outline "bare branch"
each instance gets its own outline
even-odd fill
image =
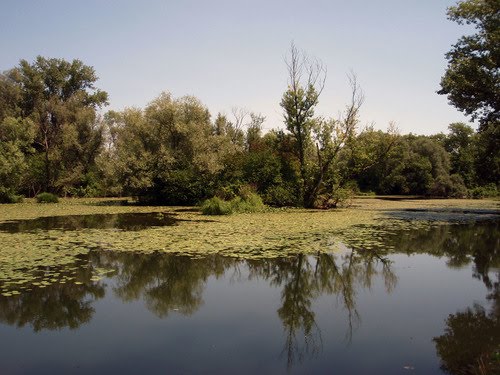
[[[234,118],[234,122],[233,126],[235,130],[236,131],[240,131],[243,129],[244,125],[245,118],[250,114],[250,111],[244,108],[234,107],[232,107],[231,111]]]

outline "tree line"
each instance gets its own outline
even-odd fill
[[[484,1],[462,1],[449,9],[449,17],[456,22],[475,24],[478,34],[462,38],[447,55],[449,63],[439,93],[448,96],[450,102],[480,124],[477,131],[463,123],[449,124],[448,132],[427,136],[410,134],[400,135],[393,125],[386,131],[360,127],[359,114],[364,97],[355,75],[350,75],[351,97],[339,118],[321,118],[314,113],[326,80],[326,69],[319,61],[312,59],[292,45],[287,59],[288,85],[281,99],[285,128],[263,132],[264,118],[261,114],[235,108],[230,116],[219,113],[213,116],[200,100],[191,96],[176,98],[166,91],[142,108],[129,108],[100,115],[100,110],[108,104],[108,94],[95,86],[98,78],[93,68],[80,61],[38,57],[32,63],[22,59],[18,66],[0,74],[0,200],[4,202],[16,201],[20,195],[32,197],[44,191],[63,196],[135,196],[143,203],[191,205],[214,196],[229,200],[249,190],[259,194],[265,203],[276,206],[335,207],[355,192],[371,192],[379,194],[406,194],[445,197],[497,195],[500,172],[499,110],[500,84],[498,79],[500,27],[498,2]]]
[[[483,139],[483,134],[462,123],[450,124],[448,133],[430,136],[398,134],[395,130],[381,131],[370,127],[359,129],[359,111],[363,98],[355,77],[351,77],[352,97],[340,119],[323,119],[313,115],[321,88],[315,87],[309,74],[305,83],[294,81],[293,70],[290,84],[281,101],[287,129],[263,132],[262,128],[265,118],[260,114],[236,109],[231,117],[219,113],[213,117],[201,100],[190,96],[176,98],[165,92],[153,100],[144,108],[128,108],[122,111],[109,111],[100,117],[97,110],[107,103],[107,94],[94,87],[97,78],[93,69],[76,60],[70,62],[39,57],[32,64],[22,60],[20,65],[0,76],[0,188],[4,201],[18,195],[33,196],[46,191],[62,196],[114,196],[131,195],[146,203],[163,204],[195,204],[214,195],[226,199],[234,197],[243,186],[249,187],[259,194],[267,204],[278,206],[326,207],[335,205],[354,191],[371,192],[379,194],[406,194],[463,197],[483,186],[497,183],[486,164]],[[296,50],[292,49],[292,59],[305,57]]]

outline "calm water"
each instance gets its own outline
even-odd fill
[[[9,233],[28,232],[33,232],[41,230],[58,230],[71,231],[86,228],[111,229],[124,230],[139,230],[157,226],[167,226],[174,225],[180,220],[170,213],[166,214],[162,213],[122,213],[120,214],[103,214],[81,215],[69,215],[63,216],[43,217],[27,220],[13,220],[0,223],[0,231]]]
[[[76,264],[82,284],[54,284],[10,297],[0,297],[0,374],[117,373],[198,373],[277,374],[281,373],[396,374],[442,374],[444,366],[453,374],[463,373],[477,363],[477,358],[489,358],[500,351],[500,269],[500,222],[488,221],[483,223],[440,226],[427,230],[403,232],[386,240],[398,250],[390,254],[344,248],[340,253],[251,261],[213,256],[198,259],[162,254],[151,255],[94,251],[80,258]],[[100,281],[91,281],[92,270],[98,268],[115,270]],[[35,229],[50,224],[35,222]],[[72,225],[66,223],[62,227],[71,231]],[[12,226],[3,230],[20,230]]]

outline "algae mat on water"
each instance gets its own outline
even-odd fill
[[[75,275],[80,266],[76,265],[80,256],[94,250],[177,253],[198,256],[213,254],[243,258],[263,258],[336,251],[341,244],[366,250],[391,251],[384,243],[384,236],[397,230],[437,224],[439,220],[409,220],[408,216],[401,218],[390,214],[418,210],[458,212],[458,217],[482,218],[488,212],[497,216],[498,202],[492,201],[445,200],[386,200],[366,198],[355,200],[352,208],[327,211],[292,209],[226,216],[204,216],[190,208],[125,206],[108,204],[103,200],[64,199],[58,204],[37,204],[30,201],[26,203],[0,206],[0,292],[5,296],[16,295],[20,290],[45,286],[57,282],[82,283]],[[95,270],[90,280],[97,281],[110,270]],[[145,223],[161,223],[151,226],[138,226],[143,219]],[[136,226],[125,225],[132,216],[135,220]],[[78,216],[86,219],[78,222]]]

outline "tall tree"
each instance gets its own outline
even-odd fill
[[[149,104],[144,111],[137,109],[126,109],[117,119],[122,122],[118,127],[116,140],[117,168],[126,193],[136,196],[144,201],[167,204],[194,204],[212,194],[219,175],[224,171],[226,160],[237,152],[238,147],[232,143],[230,137],[225,135],[223,131],[226,122],[220,115],[218,120],[220,135],[217,129],[210,121],[210,112],[198,99],[188,96],[174,99],[169,93],[163,93]]]
[[[75,183],[74,171],[78,171],[78,176],[84,175],[94,160],[101,142],[100,128],[96,123],[96,109],[107,104],[107,93],[98,89],[94,85],[98,79],[93,68],[85,65],[79,59],[69,62],[62,59],[49,59],[39,56],[33,63],[21,59],[19,66],[1,75],[0,97],[7,98],[1,108],[0,115],[18,116],[33,121],[36,128],[34,144],[37,154],[32,161],[34,165],[38,164],[42,166],[40,188],[53,191],[64,191],[67,184]]]
[[[450,103],[479,123],[478,144],[476,158],[476,172],[479,184],[494,183],[498,184],[500,173],[500,62],[500,2],[496,0],[462,0],[448,9],[448,18],[460,24],[474,25],[476,34],[462,36],[447,54],[448,66],[444,76],[442,77],[440,94],[447,95]]]
[[[455,174],[459,174],[463,179],[467,187],[471,188],[475,181],[474,158],[475,151],[474,146],[476,137],[472,128],[464,123],[453,123],[448,126],[449,132],[445,138],[443,143],[446,150],[450,155],[451,169],[450,173]]]
[[[448,96],[450,103],[474,119],[478,119],[482,127],[491,122],[498,123],[500,116],[500,2],[496,0],[462,0],[448,9],[448,18],[460,24],[469,24],[474,26],[477,32],[472,35],[462,36],[446,55],[448,62],[448,67],[441,81],[441,89],[438,93]]]
[[[33,141],[34,133],[34,127],[32,121],[19,119],[12,117],[6,117],[0,123],[0,202],[12,202],[15,194],[19,189],[28,169],[27,157],[32,151],[31,145]]]
[[[310,172],[308,168],[307,161],[308,152],[313,151],[313,146],[311,140],[311,133],[314,126],[314,109],[318,103],[319,97],[324,87],[326,76],[326,69],[319,61],[315,60],[311,61],[306,54],[299,51],[293,43],[290,49],[290,53],[286,62],[288,70],[288,87],[283,96],[280,104],[284,111],[284,120],[288,131],[294,136],[296,144],[296,150],[299,162],[303,205],[307,205],[310,200],[308,196],[308,181],[310,178]]]

